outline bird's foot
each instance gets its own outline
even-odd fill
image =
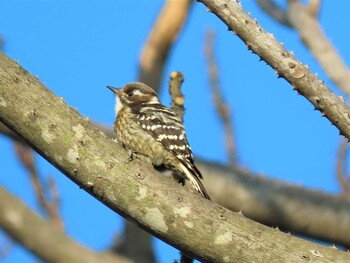
[[[131,162],[132,161],[137,158],[138,158],[137,153],[132,151],[129,151],[129,157],[124,161],[127,163]]]

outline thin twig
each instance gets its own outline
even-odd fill
[[[342,189],[342,193],[346,195],[350,193],[350,177],[346,175],[346,171],[347,161],[346,159],[348,150],[348,143],[347,139],[343,138],[339,147],[336,168],[336,175],[339,183]]]
[[[169,92],[171,96],[172,104],[171,102],[171,107],[172,109],[179,118],[183,121],[184,113],[185,110],[184,105],[184,95],[183,95],[181,90],[182,84],[184,81],[184,76],[181,72],[177,71],[175,71],[170,74],[169,85]]]
[[[22,164],[28,172],[38,201],[40,205],[57,227],[63,228],[63,222],[60,217],[58,210],[58,205],[59,201],[58,192],[56,186],[54,186],[54,181],[49,182],[49,187],[50,193],[54,200],[51,203],[46,199],[44,189],[40,181],[39,176],[35,162],[34,153],[32,149],[28,145],[18,142],[14,143],[17,155]]]
[[[210,85],[212,90],[214,104],[216,108],[219,117],[221,121],[224,128],[226,145],[229,162],[230,166],[231,165],[235,164],[236,158],[236,152],[234,140],[234,132],[232,123],[231,118],[231,114],[230,109],[228,105],[224,100],[221,90],[221,87],[219,81],[219,76],[217,62],[213,49],[214,49],[214,41],[215,35],[214,31],[208,30],[206,37],[205,46],[205,54],[207,59],[208,69],[208,73],[210,81]]]

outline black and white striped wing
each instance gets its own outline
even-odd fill
[[[150,134],[168,150],[172,152],[189,170],[200,178],[203,178],[200,172],[194,165],[194,163],[192,151],[188,143],[184,127],[180,119],[169,109],[163,105],[158,103],[156,104],[144,104],[139,107],[135,113],[136,119],[135,121],[139,124],[141,128]]]

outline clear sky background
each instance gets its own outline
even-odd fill
[[[205,6],[199,3],[194,5],[188,22],[173,49],[166,68],[160,96],[165,105],[169,105],[169,96],[166,89],[170,71],[179,70],[186,74],[183,89],[186,99],[185,125],[190,143],[195,155],[208,160],[226,163],[227,159],[222,127],[214,110],[207,73],[207,67],[203,52],[205,34],[208,29],[214,29],[217,34],[215,51],[218,58],[222,86],[225,98],[232,108],[239,163],[254,172],[295,184],[336,194],[340,189],[335,178],[335,163],[337,150],[341,138],[337,129],[326,119],[303,97],[298,95],[285,80],[277,78],[273,70],[248,50],[240,39],[228,31],[226,26],[214,15],[206,12]],[[138,0],[120,1],[54,1],[0,0],[0,33],[5,40],[5,53],[34,75],[50,89],[83,115],[105,124],[112,125],[114,118],[114,97],[104,86],[111,85],[118,87],[136,80],[138,57],[155,19],[164,2],[159,0],[147,1]],[[110,246],[115,234],[123,230],[123,222],[119,216],[87,194],[44,160],[38,156],[39,171],[43,177],[54,176],[58,186],[62,201],[61,211],[67,231],[72,238],[93,249],[104,250]],[[11,141],[0,135],[0,183],[34,209],[40,213],[28,176],[16,158]],[[271,32],[304,63],[308,65],[337,94],[342,95],[330,81],[316,61],[303,45],[294,31],[279,25],[262,12],[253,1],[242,1],[244,9],[257,19],[266,31]],[[324,30],[347,63],[350,55],[349,42],[350,28],[347,21],[350,5],[350,1],[323,1],[320,20]],[[159,262],[169,262],[178,257],[178,251],[159,241],[154,241]],[[3,262],[37,262],[36,258],[20,247],[15,245],[12,252]],[[7,239],[0,233],[0,247]]]

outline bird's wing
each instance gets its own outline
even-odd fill
[[[188,143],[184,127],[180,119],[169,109],[163,105],[158,103],[156,104],[144,104],[139,107],[132,107],[136,111],[134,115],[135,117],[135,122],[144,130],[159,142],[168,150],[172,152],[191,172],[200,178],[202,178],[200,171],[195,166],[192,151]]]

